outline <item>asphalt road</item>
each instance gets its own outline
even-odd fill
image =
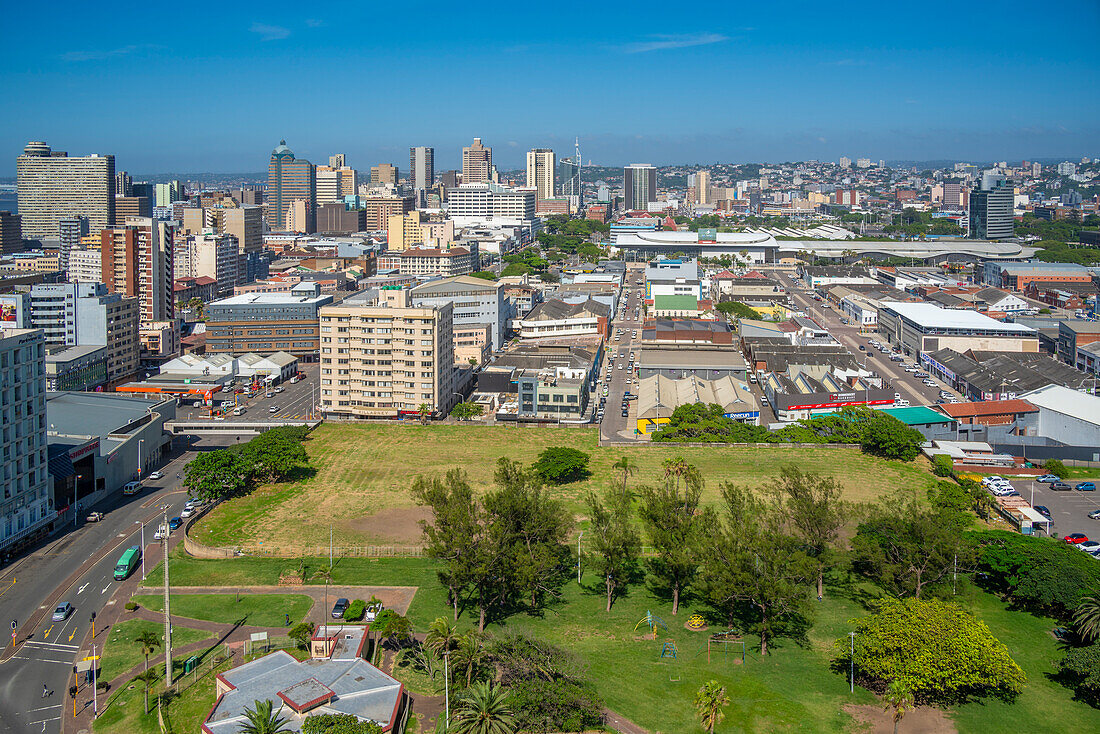
[[[605,364],[601,366],[600,376],[603,381],[597,394],[597,404],[604,384],[609,386],[603,421],[601,425],[601,436],[606,439],[623,440],[633,439],[636,426],[637,400],[630,401],[628,415],[625,419],[621,414],[622,397],[629,388],[636,396],[635,374],[627,368],[629,355],[641,342],[641,330],[644,318],[644,284],[642,280],[645,271],[631,268],[627,273],[627,280],[624,286],[626,310],[626,318],[620,318],[621,306],[612,323],[612,337],[607,343]],[[620,328],[624,329],[618,342],[614,340],[614,332]],[[610,383],[606,379],[608,363],[612,365]],[[632,330],[638,330],[637,338],[632,337]],[[635,309],[639,309],[639,315],[635,319]],[[620,363],[624,369],[617,369]]]
[[[305,420],[314,417],[317,396],[319,367],[318,363],[303,363],[298,366],[300,371],[306,373],[306,378],[295,384],[287,382],[277,387],[282,392],[274,392],[273,397],[267,398],[265,393],[259,393],[255,398],[250,398],[245,394],[225,394],[214,399],[220,401],[229,400],[244,408],[244,413],[239,416],[232,415],[232,408],[224,418],[214,419],[220,422],[253,422],[269,420]],[[205,409],[188,405],[177,408],[177,420],[206,420]],[[270,411],[271,406],[279,409],[274,413]]]
[[[10,659],[0,664],[0,734],[36,734],[60,731],[61,705],[73,706],[68,694],[74,663],[91,654],[89,637],[92,611],[99,615],[120,583],[113,579],[113,568],[125,548],[141,544],[144,521],[146,571],[151,571],[160,559],[160,546],[152,538],[167,506],[168,517],[178,516],[187,497],[174,476],[194,454],[188,453],[159,468],[165,475],[165,480],[145,480],[146,490],[133,497],[117,497],[94,507],[106,515],[98,524],[81,521],[76,529],[62,535],[0,570],[0,619],[8,626],[15,619],[19,638],[30,637]],[[55,592],[61,592],[58,601],[69,601],[76,609],[64,622],[50,622]],[[103,556],[70,584],[69,579],[88,559]],[[91,702],[91,687],[83,687],[77,701],[79,707]],[[108,634],[97,625],[94,640],[98,649]],[[136,584],[144,574],[141,568],[125,583]],[[28,629],[28,622],[36,611],[42,613],[40,620]],[[225,436],[203,442],[228,443]],[[43,698],[43,685],[53,693]]]
[[[882,354],[870,346],[869,340],[878,335],[860,335],[858,325],[845,325],[834,307],[826,307],[812,298],[812,292],[795,283],[787,273],[776,272],[777,276],[792,297],[794,307],[808,314],[829,331],[831,335],[852,352],[865,367],[883,377],[896,392],[913,405],[932,405],[939,397],[939,391],[944,390],[959,398],[964,399],[950,387],[932,378],[937,383],[935,387],[925,385],[911,374],[904,371],[903,365],[915,363],[911,357],[902,362],[892,362],[887,354]],[[860,346],[864,346],[867,351],[860,350]]]

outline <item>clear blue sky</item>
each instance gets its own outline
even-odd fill
[[[598,164],[774,161],[867,156],[873,159],[1004,159],[1100,156],[1100,4],[1095,0],[1064,0],[1049,9],[1033,1],[888,3],[878,2],[684,3],[648,3],[300,3],[9,3],[5,9],[6,42],[0,46],[0,92],[6,108],[0,120],[1,175],[14,175],[14,159],[28,140],[42,140],[73,153],[115,153],[118,167],[138,173],[264,170],[271,148],[283,137],[298,156],[324,162],[332,152],[346,152],[356,168],[391,160],[406,169],[410,144],[435,146],[437,170],[459,166],[461,145],[480,135],[502,168],[519,167],[526,148],[549,145],[565,156],[580,135],[583,156]]]

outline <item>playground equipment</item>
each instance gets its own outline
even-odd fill
[[[674,642],[670,639],[664,642],[659,659],[667,657],[677,659],[677,650]]]
[[[745,643],[741,635],[731,628],[725,632],[711,634],[707,640],[707,660],[709,665],[711,658],[711,652],[712,646],[717,650],[719,645],[721,646],[724,658],[728,657],[730,645],[740,645],[741,649],[741,658],[740,662],[744,664],[746,655]]]
[[[705,629],[707,625],[705,619],[699,614],[693,614],[689,619],[685,626],[692,631],[701,631]]]
[[[658,625],[668,633],[668,629],[663,621],[648,609],[646,614],[635,626],[634,630],[636,633],[643,624],[650,630],[651,635],[650,639],[656,640],[657,630]]]

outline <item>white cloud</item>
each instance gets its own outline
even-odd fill
[[[728,36],[715,33],[697,33],[695,34],[662,34],[649,36],[651,40],[631,43],[621,46],[620,50],[625,53],[645,53],[655,51],[676,49],[718,43],[730,40]]]
[[[284,27],[266,24],[258,22],[254,22],[249,29],[250,32],[258,34],[263,41],[280,40],[287,38],[292,31]]]
[[[110,58],[127,55],[138,52],[148,50],[158,49],[163,47],[153,44],[138,44],[124,46],[112,49],[83,51],[72,51],[62,54],[61,58],[66,61],[77,62],[104,60]]]

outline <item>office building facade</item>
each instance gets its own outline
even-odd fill
[[[975,239],[992,240],[1012,237],[1014,229],[1014,189],[1003,176],[993,176],[986,174],[982,178],[981,187],[970,192],[969,199],[970,237]]]
[[[434,148],[423,146],[410,147],[410,176],[409,183],[416,190],[427,189],[432,186],[434,179]]]
[[[555,155],[553,150],[544,148],[530,150],[526,155],[526,187],[535,190],[537,199],[550,199],[554,197]]]
[[[536,215],[536,196],[534,191],[513,189],[491,183],[473,184],[464,183],[456,188],[448,190],[447,204],[448,212],[451,217],[493,218],[498,217],[532,221]]]
[[[216,280],[216,291],[219,296],[232,293],[234,286],[244,283],[240,267],[242,257],[235,237],[208,230],[201,234],[187,236],[177,243],[174,249],[174,279],[185,278],[209,277]]]
[[[266,218],[269,229],[275,231],[282,231],[285,226],[288,211],[295,199],[309,202],[311,208],[316,206],[316,180],[314,165],[306,160],[296,159],[293,152],[283,139],[272,152],[269,164],[269,171],[266,201],[267,209]]]
[[[463,148],[462,183],[486,183],[492,180],[493,163],[492,158],[492,148],[484,146],[480,138],[474,138],[473,144]]]
[[[367,291],[320,310],[321,347],[320,406],[325,416],[337,418],[391,418],[419,416],[422,405],[426,405],[433,416],[446,416],[457,401],[453,391],[454,372],[452,307],[449,303],[439,307],[415,307],[408,289],[383,289]]]
[[[242,353],[253,352],[262,355],[285,351],[306,361],[316,360],[319,348],[318,310],[332,302],[332,295],[321,295],[319,284],[299,283],[288,293],[253,293],[238,295],[210,303],[206,307],[208,352]]]
[[[174,318],[173,284],[174,262],[174,231],[171,223],[149,218],[130,218],[124,226],[101,230],[101,279],[111,292],[139,298],[142,322],[163,321]]]
[[[38,536],[51,524],[55,517],[49,490],[50,482],[47,467],[47,428],[45,394],[45,341],[41,331],[32,329],[13,329],[0,332],[0,458],[0,551],[9,551]]]
[[[469,276],[460,276],[424,283],[411,289],[412,304],[419,307],[428,306],[442,307],[445,303],[453,306],[453,323],[455,331],[464,326],[485,325],[488,329],[490,349],[494,351],[503,349],[507,325],[511,317],[510,302],[505,293],[503,284]]]
[[[7,211],[0,211],[0,255],[5,254],[12,254],[22,251],[22,239],[21,216]]]
[[[370,185],[381,185],[388,184],[394,186],[398,185],[399,173],[398,166],[384,163],[371,167],[370,180]]]
[[[649,203],[656,200],[656,168],[649,164],[632,164],[624,169],[624,185],[625,207],[627,211],[642,210],[647,210]]]
[[[54,151],[45,143],[36,141],[28,144],[17,160],[17,190],[19,214],[22,218],[22,234],[29,239],[55,238],[58,234],[61,220],[75,216],[86,216],[93,231],[112,226],[115,218],[115,163],[113,155],[68,156],[66,152]]]
[[[243,205],[236,207],[191,207],[183,209],[182,231],[187,234],[199,234],[210,229],[219,234],[234,236],[241,253],[260,252],[263,248],[262,234],[263,230],[263,207],[258,205]]]

